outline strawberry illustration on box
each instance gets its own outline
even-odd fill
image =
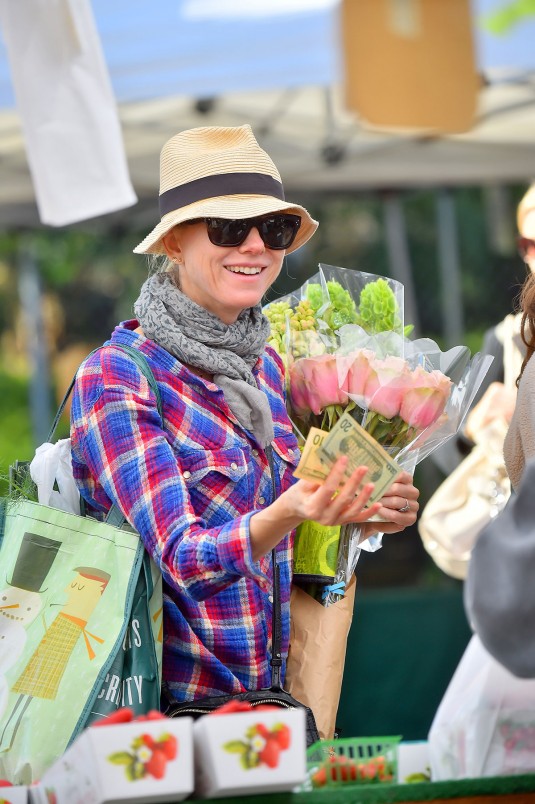
[[[178,747],[178,742],[175,735],[166,731],[157,736],[146,732],[135,737],[130,744],[130,751],[116,751],[107,758],[110,763],[123,766],[126,778],[130,781],[135,781],[150,776],[156,779],[162,779],[165,775],[168,761],[173,760],[177,757]]]
[[[260,722],[248,727],[243,740],[232,740],[225,743],[223,747],[227,752],[239,755],[242,768],[251,769],[263,765],[272,768],[278,768],[281,751],[289,749],[291,742],[291,731],[288,725],[284,723],[278,723],[270,729],[264,723]]]
[[[110,716],[111,724],[101,728],[102,720],[85,730],[73,743],[64,754],[43,776],[39,784],[31,789],[36,804],[84,804],[133,803],[140,804],[183,800],[193,791],[193,747],[191,718],[168,719],[162,716],[131,719],[125,722],[126,710],[118,710],[117,717]]]
[[[244,711],[204,716],[195,722],[193,728],[195,752],[195,795],[209,798],[225,796],[292,790],[304,780],[306,773],[306,739],[304,710],[298,709],[282,710],[278,707],[259,708]]]

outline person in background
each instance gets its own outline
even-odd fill
[[[517,384],[518,392],[504,443],[505,464],[514,492],[504,510],[484,528],[472,553],[464,592],[465,608],[471,626],[491,655],[512,673],[523,678],[535,678],[535,583],[535,511],[533,490],[535,486],[535,362],[532,358],[535,347],[535,184],[530,187],[518,209],[519,247],[530,270],[521,292],[520,331],[525,354]]]
[[[520,297],[521,315],[521,337],[526,350],[517,384],[518,388],[516,403],[504,444],[504,452],[506,467],[512,486],[516,490],[520,484],[526,462],[535,456],[535,361],[531,360],[535,346],[535,185],[532,185],[527,197],[530,203],[525,205],[522,236],[519,242],[526,255],[526,259],[531,270],[524,283]]]
[[[136,319],[118,324],[110,339],[83,363],[76,377],[71,416],[72,459],[75,480],[92,513],[103,516],[115,503],[137,532],[164,576],[163,679],[171,697],[178,702],[269,687],[273,573],[271,549],[275,549],[281,584],[283,677],[289,641],[289,605],[292,574],[292,535],[297,524],[309,519],[328,525],[365,522],[365,538],[376,529],[368,520],[375,514],[388,521],[380,526],[385,533],[399,532],[416,521],[418,491],[408,473],[402,473],[381,502],[365,508],[373,486],[361,484],[367,467],[359,467],[340,489],[346,458],[338,459],[323,485],[293,478],[300,450],[285,408],[283,364],[267,343],[270,328],[260,302],[281,271],[284,256],[305,245],[318,226],[303,207],[285,200],[280,174],[247,125],[236,127],[205,127],[180,132],[162,147],[160,167],[160,221],[136,249],[136,253],[161,255],[161,265],[148,277],[134,306]],[[155,395],[122,345],[139,349],[149,362],[163,401],[163,421],[158,413]],[[277,495],[272,495],[271,472]]]
[[[492,354],[495,359],[484,382],[484,392],[479,392],[478,401],[467,418],[463,434],[472,442],[476,441],[480,432],[489,424],[499,418],[503,418],[508,425],[511,420],[516,402],[516,380],[520,373],[526,352],[521,332],[522,313],[508,315],[505,319],[486,333],[482,349],[485,354]],[[517,208],[518,250],[530,273],[528,279],[535,271],[535,182],[526,191]]]
[[[464,603],[468,620],[472,628],[490,654],[513,674],[523,678],[535,678],[535,571],[535,500],[533,492],[535,485],[535,459],[531,459],[526,465],[517,493],[511,497],[504,510],[484,528],[473,550],[464,589]]]
[[[520,372],[526,349],[520,333],[521,313],[509,313],[502,321],[486,330],[480,352],[493,356],[493,361],[474,399],[471,409],[459,434],[433,453],[431,459],[447,478],[471,451],[480,438],[485,438],[484,431],[489,425],[493,426],[492,441],[500,446],[511,418],[516,400],[516,379]],[[531,244],[535,235],[535,182],[528,188],[517,207],[517,238],[518,252],[530,272],[535,271],[535,255]]]

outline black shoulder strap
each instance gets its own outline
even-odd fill
[[[272,669],[271,676],[271,688],[275,690],[282,690],[281,676],[282,660],[282,617],[280,593],[280,570],[277,560],[276,550],[272,549],[272,560],[273,588],[272,619],[272,652],[270,664]],[[265,449],[269,462],[271,479],[273,502],[276,498],[277,494],[276,490],[272,447],[269,444]]]

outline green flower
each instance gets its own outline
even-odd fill
[[[365,286],[361,292],[359,304],[359,318],[357,322],[368,334],[375,334],[386,331],[399,331],[402,324],[399,312],[399,307],[393,291],[385,279],[379,278]],[[408,335],[413,328],[412,326],[404,328],[404,334]]]

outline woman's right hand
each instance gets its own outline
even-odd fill
[[[250,523],[250,535],[253,558],[257,560],[270,551],[290,531],[306,520],[312,520],[328,526],[367,522],[381,507],[379,502],[365,508],[374,487],[370,482],[361,487],[362,481],[368,469],[365,465],[357,468],[346,482],[343,483],[347,464],[347,456],[342,456],[334,464],[323,484],[301,479],[284,492],[269,506],[252,517]]]
[[[365,509],[374,486],[371,482],[362,486],[362,481],[368,470],[366,466],[358,467],[344,483],[344,478],[348,459],[343,455],[333,466],[324,482],[320,484],[305,480],[300,480],[280,496],[293,512],[298,524],[306,520],[313,520],[321,524],[330,526],[347,524],[353,522],[359,523],[367,521],[380,507],[380,503]]]

